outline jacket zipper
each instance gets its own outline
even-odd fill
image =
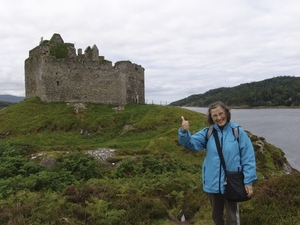
[[[220,165],[219,169],[220,167],[219,172],[219,193],[222,194],[221,187],[222,183],[221,185],[221,179],[222,175],[221,177],[222,172],[222,168],[221,159],[220,161]],[[221,140],[220,146],[221,144],[221,150],[222,152],[223,142],[223,134]],[[221,135],[223,132],[223,130],[221,130]]]

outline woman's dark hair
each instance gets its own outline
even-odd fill
[[[208,109],[207,116],[206,124],[210,125],[214,124],[213,119],[212,121],[211,110],[216,108],[220,106],[224,111],[227,117],[227,121],[228,123],[231,119],[231,115],[229,107],[224,104],[224,103],[220,101],[216,101],[218,102],[215,102],[210,105],[209,105]]]

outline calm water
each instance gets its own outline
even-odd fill
[[[231,109],[232,121],[237,123],[245,129],[258,136],[264,137],[267,142],[279,148],[284,152],[287,159],[292,167],[300,171],[300,109]],[[207,108],[189,107],[185,107],[188,109],[207,114]]]

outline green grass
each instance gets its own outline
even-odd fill
[[[87,104],[85,109],[79,109],[79,113],[75,113],[74,107],[65,103],[43,103],[38,98],[29,99],[7,108],[0,113],[0,133],[11,133],[3,142],[11,141],[19,143],[48,148],[54,147],[73,146],[84,149],[88,146],[101,147],[112,147],[124,149],[139,150],[143,149],[148,150],[155,145],[159,145],[162,151],[169,151],[170,146],[178,149],[175,143],[177,136],[177,130],[181,122],[180,116],[184,112],[186,117],[190,117],[194,127],[198,129],[204,126],[204,122],[200,122],[203,115],[193,113],[187,110],[171,107],[164,107],[152,105],[127,105],[124,110],[115,111],[112,106],[97,104]],[[88,135],[81,135],[81,129],[88,130]]]
[[[201,183],[201,166],[206,152],[195,153],[188,151],[178,144],[177,133],[183,115],[190,123],[192,134],[205,126],[205,115],[185,109],[165,106],[128,104],[121,110],[116,110],[115,106],[89,103],[80,107],[62,102],[54,103],[44,103],[35,97],[10,106],[0,111],[0,134],[7,134],[5,139],[0,139],[0,181],[0,224],[29,224],[31,220],[38,224],[138,224],[170,225],[175,223],[166,218],[168,214],[176,217],[180,210],[184,211],[186,218],[195,225],[210,224],[210,207]],[[241,204],[242,224],[300,224],[299,213],[300,199],[299,174],[283,176],[283,166],[286,160],[282,151],[260,138],[264,145],[264,151],[260,153],[257,141],[260,139],[254,134],[249,133],[256,152],[258,180],[254,185],[255,194],[252,200]],[[121,161],[116,167],[100,168],[98,164],[81,152],[99,148],[116,148],[116,159],[109,159],[116,162]],[[34,162],[26,161],[30,154],[42,152],[58,161],[52,169],[46,169],[39,166],[40,157]],[[16,207],[19,203],[23,207]],[[60,154],[66,152],[73,154]],[[10,174],[7,178],[4,174]],[[83,130],[88,132],[82,134]]]
[[[185,116],[190,122],[192,134],[205,126],[205,115],[181,108],[152,105],[144,105],[130,104],[125,106],[123,110],[115,110],[115,106],[100,104],[85,104],[85,107],[77,107],[72,104],[68,104],[63,102],[53,103],[48,103],[42,102],[37,98],[30,98],[6,108],[0,112],[0,134],[11,133],[8,137],[0,142],[7,143],[15,143],[28,146],[30,154],[38,152],[42,150],[47,151],[51,151],[55,150],[59,151],[95,149],[100,147],[105,148],[112,148],[125,151],[130,154],[144,151],[148,153],[181,155],[184,149],[178,145],[177,138],[177,131],[181,123],[181,115]],[[282,151],[268,143],[264,139],[264,153],[259,152],[259,147],[257,144],[258,137],[254,134],[250,134],[256,153],[258,169],[258,175],[261,177],[268,177],[281,175],[281,169],[286,160]],[[204,154],[196,154],[188,152],[182,159],[188,162],[194,162],[203,158]],[[85,135],[80,133],[83,129],[89,133]]]

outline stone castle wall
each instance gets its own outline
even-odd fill
[[[67,43],[65,44],[59,34],[54,34],[49,42],[41,42],[40,45],[30,51],[29,56],[25,61],[25,80],[26,98],[38,96],[42,101],[49,102],[57,101],[72,102],[88,102],[110,104],[124,105],[132,102],[139,103],[145,103],[144,74],[144,68],[129,61],[119,61],[113,66],[111,61],[105,60],[103,56],[99,56],[98,46],[94,45],[89,51],[82,54],[82,50],[78,48],[78,54],[76,54],[76,50],[73,44]],[[65,57],[59,58],[52,55],[53,46],[60,46],[67,50]]]

